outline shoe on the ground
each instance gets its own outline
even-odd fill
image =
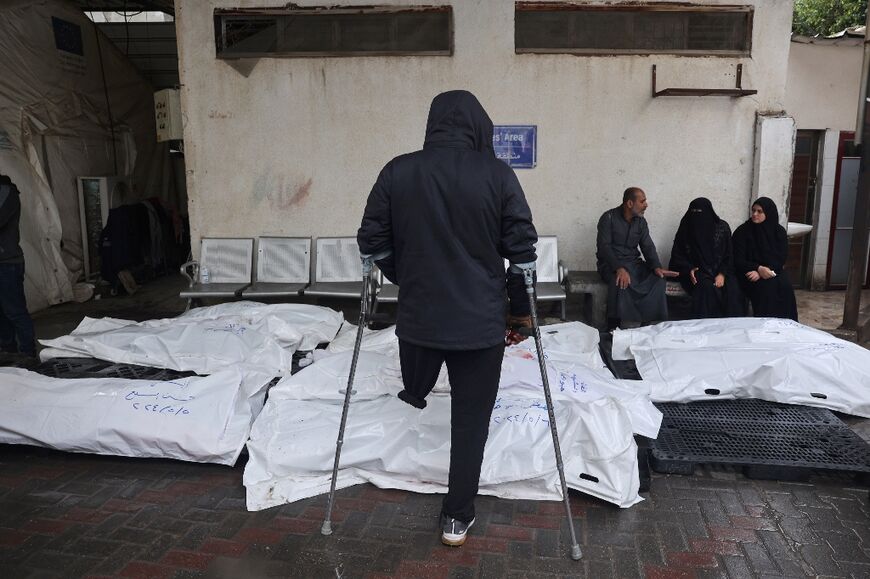
[[[138,289],[138,286],[132,274],[127,270],[121,270],[116,274],[119,280],[123,286],[128,295],[134,295]]]
[[[442,531],[442,543],[449,546],[460,546],[464,544],[469,529],[474,523],[476,519],[472,519],[469,523],[465,523],[456,519],[442,515],[441,523]]]

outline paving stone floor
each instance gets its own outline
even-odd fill
[[[478,499],[478,519],[465,546],[453,549],[440,545],[436,524],[441,497],[358,485],[338,492],[333,536],[324,537],[319,532],[326,502],[323,496],[259,512],[246,512],[242,461],[235,468],[164,460],[136,459],[63,453],[31,447],[0,445],[0,577],[312,577],[337,578],[502,577],[677,578],[870,577],[870,508],[867,489],[848,478],[829,476],[806,483],[749,480],[732,471],[704,469],[691,476],[655,475],[645,502],[625,510],[572,491],[573,511],[584,558],[579,563],[568,559],[569,536],[562,503],[506,500],[485,497]]]
[[[35,447],[0,445],[0,578],[59,577],[200,577],[243,578],[278,577],[369,578],[560,577],[676,579],[687,578],[870,578],[870,507],[868,489],[849,477],[820,476],[807,483],[750,480],[730,469],[701,468],[692,476],[653,474],[650,491],[642,503],[626,510],[572,491],[573,514],[584,557],[579,563],[568,559],[568,532],[562,503],[503,500],[484,496],[478,500],[478,519],[464,548],[442,547],[436,528],[441,497],[358,485],[338,492],[333,536],[323,537],[319,531],[326,501],[322,496],[254,513],[246,511],[242,481],[244,458],[234,468],[165,460],[137,459],[56,452]],[[51,337],[69,332],[85,314],[148,319],[150,311],[172,316],[184,306],[146,285],[135,300],[67,305],[36,316],[38,336]],[[826,296],[825,312],[836,310],[836,297]],[[170,292],[179,283],[169,279]]]

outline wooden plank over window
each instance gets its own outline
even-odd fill
[[[560,2],[517,2],[515,6],[515,49],[517,53],[559,53],[597,55],[630,54],[671,54],[709,56],[750,56],[754,8],[750,6],[713,5],[707,6],[673,3],[610,5],[595,5]]]
[[[453,22],[451,6],[372,6],[368,7],[328,7],[297,9],[215,9],[214,17],[217,58],[284,57],[400,56],[408,55],[425,56],[450,56],[453,50]]]

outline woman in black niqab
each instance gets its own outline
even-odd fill
[[[669,268],[680,272],[679,282],[692,297],[692,318],[711,318],[743,315],[743,299],[735,276],[732,259],[731,230],[727,223],[719,218],[708,199],[701,197],[692,201],[681,222],[674,240]]]
[[[774,202],[766,197],[760,197],[752,204],[751,218],[737,228],[733,236],[734,264],[738,278],[744,291],[751,301],[754,316],[787,318],[797,321],[798,317],[795,295],[789,278],[784,268],[788,252],[788,244],[786,230],[778,223],[778,211]]]

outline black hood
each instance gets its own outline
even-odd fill
[[[470,149],[482,152],[487,152],[494,156],[492,143],[493,135],[493,123],[480,103],[472,93],[462,90],[455,90],[439,94],[432,101],[428,116],[424,148],[441,147]]]
[[[764,212],[766,218],[762,225],[771,228],[775,228],[779,221],[778,210],[774,201],[767,197],[760,197],[754,201],[752,205],[759,205]]]

